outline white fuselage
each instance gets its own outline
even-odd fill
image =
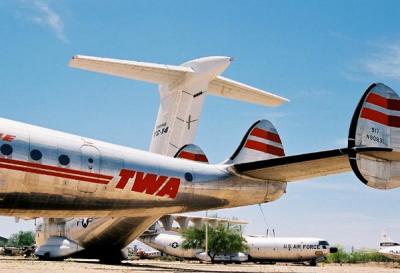
[[[330,253],[330,248],[328,242],[324,239],[309,237],[272,237],[245,236],[249,249],[248,253],[249,259],[253,260],[276,261],[307,261],[320,258]]]
[[[322,258],[330,252],[330,248],[328,243],[325,239],[306,237],[278,237],[274,238],[257,236],[243,236],[246,239],[248,250],[244,253],[248,255],[249,260],[258,261],[290,261],[294,262],[299,261],[310,261],[310,260]],[[197,258],[195,257],[204,250],[198,249],[192,249],[186,250],[181,247],[181,245],[184,240],[181,234],[174,232],[162,232],[155,235],[139,237],[141,241],[150,246],[169,255],[186,258]]]
[[[385,256],[390,259],[395,260],[400,260],[400,245],[396,245],[394,246],[390,246],[381,248],[379,251],[379,253],[383,254]]]
[[[85,235],[85,228],[65,229],[69,225],[63,224],[55,234],[48,233],[43,236],[65,236],[74,241],[79,237],[83,240],[78,243],[84,247],[90,245],[95,248],[101,237],[102,245],[109,243],[117,248],[122,248],[128,244],[162,215],[171,213],[247,205],[277,200],[285,191],[286,183],[248,180],[243,179],[231,173],[227,165],[210,165],[182,159],[177,159],[39,127],[0,118],[0,215],[24,217],[48,217],[57,218],[78,217],[105,218],[92,221],[91,225],[98,224],[98,228]],[[109,226],[107,235],[104,230],[102,224]],[[124,234],[117,234],[123,226]],[[130,217],[127,221],[118,217]],[[71,226],[76,226],[77,218]]]

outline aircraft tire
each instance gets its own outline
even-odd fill
[[[316,259],[312,259],[314,260],[311,260],[309,264],[311,265],[309,266],[317,266],[317,262]]]

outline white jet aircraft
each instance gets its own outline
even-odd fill
[[[400,260],[400,244],[393,241],[390,237],[386,232],[383,232],[381,236],[380,244],[380,248],[379,252],[388,258],[394,260]]]
[[[400,100],[395,92],[383,84],[372,84],[364,94],[356,109],[350,126],[348,146],[344,148],[299,155],[285,156],[280,138],[274,126],[268,120],[260,120],[253,124],[232,156],[221,164],[205,164],[206,158],[199,148],[190,144],[206,91],[216,95],[265,104],[277,105],[287,100],[280,97],[219,76],[232,60],[226,57],[212,57],[195,60],[179,66],[160,65],[82,56],[75,56],[71,62],[72,66],[129,78],[159,83],[161,103],[151,147],[151,153],[5,119],[0,119],[0,214],[24,218],[47,217],[55,232],[45,233],[52,237],[42,239],[56,241],[54,252],[41,253],[46,258],[63,258],[82,250],[104,260],[121,259],[120,250],[136,238],[164,214],[250,205],[277,200],[285,193],[287,183],[295,181],[353,170],[363,183],[373,188],[386,189],[400,187],[400,158],[399,154]],[[82,225],[74,242],[66,238],[68,226]],[[72,225],[65,225],[68,217],[83,218]],[[174,154],[177,158],[168,157]]]

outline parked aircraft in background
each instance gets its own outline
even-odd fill
[[[337,253],[337,247],[330,247],[329,243],[324,239],[311,237],[275,237],[253,236],[244,236],[249,246],[249,251],[248,253],[250,261],[271,262],[310,262],[310,265],[316,266],[318,262],[323,261],[326,255],[330,253]]]
[[[390,237],[386,232],[383,232],[381,236],[380,244],[380,248],[379,253],[380,253],[389,258],[393,260],[400,260],[400,244],[393,241]]]
[[[217,76],[232,62],[230,57],[212,57],[195,60],[179,66],[169,66],[91,57],[75,56],[71,62],[73,66],[124,77],[160,83],[161,103],[151,147],[151,153],[5,119],[0,119],[0,214],[24,218],[46,217],[49,229],[44,231],[42,241],[49,251],[41,252],[39,246],[37,255],[48,258],[64,258],[81,251],[103,260],[121,260],[121,250],[141,234],[152,224],[165,214],[233,207],[269,202],[279,199],[286,191],[287,183],[295,181],[353,170],[362,183],[374,188],[387,189],[399,187],[400,109],[400,99],[394,91],[383,84],[372,84],[364,94],[355,111],[349,130],[348,146],[344,148],[298,155],[286,156],[277,130],[268,120],[260,120],[253,124],[232,156],[221,164],[208,164],[204,153],[190,141],[197,126],[200,108],[207,90],[215,94],[238,99],[275,105],[287,101],[278,96]],[[76,218],[73,223],[81,228],[71,237],[66,223],[72,216]]]
[[[329,243],[325,240],[320,238],[306,237],[271,237],[244,235],[249,250],[244,253],[231,253],[217,256],[215,261],[224,262],[242,262],[246,261],[261,262],[308,262],[314,266],[319,262],[324,260],[325,256],[329,253],[333,253],[337,252],[337,248],[329,246]],[[177,231],[158,227],[156,229],[146,232],[139,237],[139,240],[155,249],[172,256],[192,259],[197,258],[201,260],[209,261],[210,259],[208,255],[200,249],[192,249],[186,250],[181,247],[184,240],[183,236]],[[205,219],[202,223],[210,222]],[[213,222],[214,226],[220,222]],[[232,223],[237,225],[237,222]]]

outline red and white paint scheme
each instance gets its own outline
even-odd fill
[[[289,182],[353,170],[363,183],[375,188],[386,189],[400,186],[399,128],[391,121],[373,120],[361,113],[364,108],[379,107],[379,111],[389,116],[398,116],[397,111],[391,108],[400,100],[393,90],[382,84],[374,84],[369,87],[356,109],[349,131],[349,145],[345,148],[300,155],[284,156],[282,144],[276,130],[269,121],[263,120],[253,125],[234,154],[222,164],[212,164],[173,157],[182,146],[192,143],[197,125],[205,92],[229,98],[270,105],[277,105],[287,100],[270,93],[218,76],[233,60],[227,57],[210,57],[194,60],[179,66],[173,66],[81,56],[75,56],[71,62],[72,66],[129,78],[159,83],[161,98],[160,108],[150,150],[148,152],[0,118],[0,214],[25,218],[47,217],[37,231],[38,256],[46,258],[63,258],[80,252],[105,260],[121,259],[120,251],[164,214],[241,206],[274,201],[283,195]],[[366,101],[369,93],[374,93],[392,102],[380,106]]]
[[[232,58],[222,56],[201,58],[187,62],[179,66],[164,65],[86,56],[74,56],[69,64],[74,67],[102,73],[155,83],[159,84],[160,102],[160,108],[152,138],[150,150],[155,153],[186,159],[203,163],[208,163],[208,159],[200,147],[192,144],[199,121],[205,95],[209,94],[270,106],[276,106],[287,101],[286,99],[239,82],[218,76],[232,62]],[[177,178],[162,176],[158,177],[153,173],[144,174],[135,170],[123,169],[119,173],[120,179],[116,186],[119,189],[124,189],[130,180],[135,182],[130,191],[143,192],[147,194],[175,198],[180,182]],[[58,219],[44,219],[42,224],[38,225],[37,239],[38,248],[37,255],[44,257],[56,257],[65,256],[77,251],[77,248],[70,247],[71,243],[63,240],[51,240],[50,245],[45,241],[59,234],[58,229],[76,230],[65,228],[74,223],[82,223],[82,219]],[[93,232],[101,227],[103,236],[94,236],[98,245],[108,245],[110,241],[102,241],[102,238],[108,238],[107,234],[121,234],[121,239],[138,227],[135,218],[123,217],[114,217],[113,221],[97,218],[90,218],[90,224],[84,227],[88,236],[77,237],[73,231],[64,234],[71,242],[75,242],[79,245],[88,245],[88,241],[93,241]],[[144,189],[151,181],[151,187]],[[56,246],[55,242],[60,242],[60,247]],[[192,174],[186,173],[188,179]]]
[[[284,156],[284,151],[281,140],[278,133],[276,129],[270,121],[265,120],[261,120],[252,125],[242,142],[238,148],[227,163],[242,163],[257,160],[262,160],[271,159]]]
[[[188,144],[184,146],[176,153],[175,158],[179,158],[186,159],[196,161],[198,162],[209,163],[208,159],[203,151],[199,146],[192,144]]]

